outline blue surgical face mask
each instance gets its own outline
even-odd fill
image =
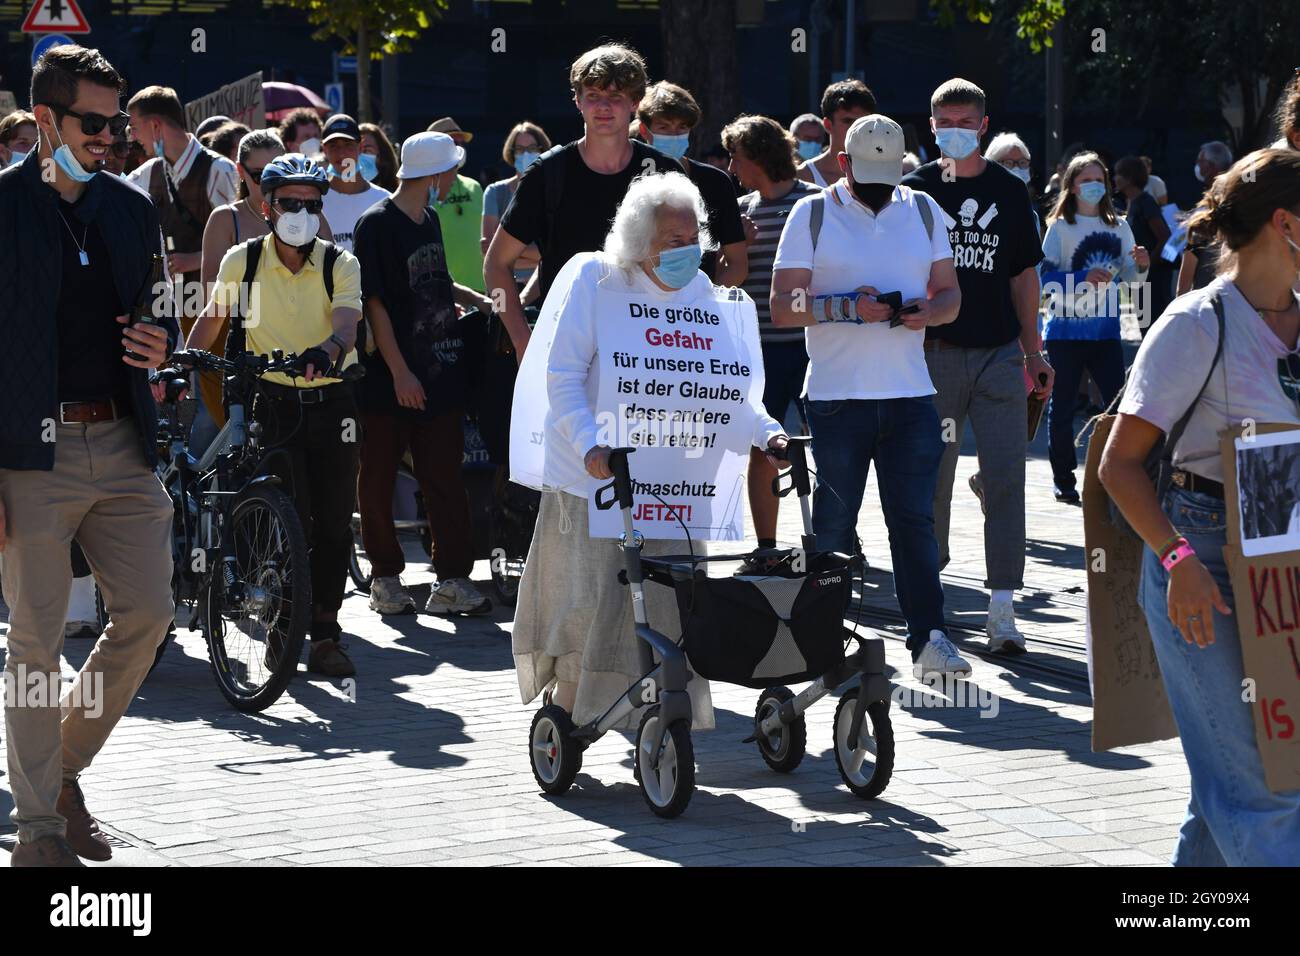
[[[518,173],[522,175],[531,165],[535,161],[539,158],[540,153],[533,151],[522,151],[514,158],[514,167]]]
[[[654,273],[664,285],[677,289],[685,287],[698,273],[702,259],[702,250],[698,242],[690,245],[665,250],[659,254],[660,264],[653,269]]]
[[[1023,182],[1029,184],[1031,177],[1031,171],[1027,168],[1014,167],[1008,170]]]
[[[11,157],[9,165],[16,165],[24,161],[27,155],[27,153],[15,150],[11,150]]]
[[[798,140],[797,151],[800,158],[806,161],[816,158],[822,151],[822,147],[820,141]]]
[[[676,135],[653,134],[653,146],[657,149],[674,159],[680,160],[685,155],[689,145],[689,133]]]
[[[357,169],[367,182],[371,182],[378,176],[377,161],[374,155],[366,153],[361,153],[358,158]]]
[[[155,138],[153,142],[153,151],[155,156],[160,159],[164,159],[164,146],[161,134],[161,131]]]
[[[1101,182],[1092,181],[1083,183],[1079,185],[1079,197],[1086,202],[1092,204],[1097,204],[1106,196],[1107,192],[1105,184]]]
[[[977,131],[959,128],[940,128],[935,131],[936,142],[943,155],[959,160],[967,157],[977,149],[979,144],[979,135]]]
[[[55,131],[60,141],[60,146],[54,150],[53,157],[56,164],[68,177],[78,182],[87,182],[91,180],[97,171],[87,172],[73,154],[69,146],[63,143],[56,122]]]

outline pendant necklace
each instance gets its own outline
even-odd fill
[[[78,243],[75,236],[60,209],[59,215],[74,242],[77,246],[79,255],[79,259],[81,266],[88,267],[89,261],[85,246],[88,233],[88,224],[84,227],[82,241]]]

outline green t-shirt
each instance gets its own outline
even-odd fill
[[[439,217],[449,272],[455,282],[480,292],[485,290],[483,275],[483,256],[480,243],[482,226],[483,190],[478,181],[459,174],[445,202],[437,205],[436,196],[431,194],[430,201]]]

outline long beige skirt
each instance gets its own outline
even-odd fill
[[[597,719],[642,676],[630,591],[616,576],[626,565],[617,539],[589,538],[587,499],[562,492],[544,492],[519,592],[511,641],[522,701],[530,703],[556,681],[576,682],[577,691],[573,717],[578,726]],[[644,584],[649,625],[675,641],[681,636],[680,616],[672,589],[649,581]],[[708,681],[695,676],[687,687],[692,701],[693,729],[713,729],[714,718]],[[687,554],[685,540],[645,540],[643,555]],[[615,729],[634,729],[641,716],[639,710]],[[695,553],[703,554],[703,545],[695,543]]]

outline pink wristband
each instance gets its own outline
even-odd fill
[[[1196,555],[1189,543],[1183,541],[1169,552],[1161,559],[1164,567],[1167,571],[1171,570],[1176,565],[1187,558]]]

